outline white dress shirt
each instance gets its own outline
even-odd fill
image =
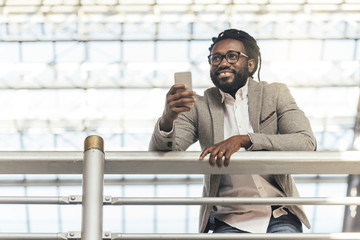
[[[266,233],[271,215],[271,206],[253,205],[222,205],[216,207],[216,212],[212,212],[214,217],[234,227],[242,230],[254,233]],[[222,175],[218,193],[218,197],[279,197],[284,195],[278,189],[269,183],[270,175]],[[234,99],[230,94],[220,91],[224,105],[224,140],[235,135],[245,135],[254,132],[250,122],[248,106],[248,84],[237,91]],[[277,217],[287,213],[282,209],[276,213]],[[242,147],[239,151],[246,151]],[[231,161],[229,166],[231,168]]]

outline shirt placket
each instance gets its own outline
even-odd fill
[[[235,117],[238,131],[239,131],[239,133],[243,135],[248,133],[248,128],[247,130],[246,125],[244,121],[244,115],[243,104],[242,100],[238,99],[240,100],[236,100],[234,106]]]

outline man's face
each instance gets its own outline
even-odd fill
[[[211,65],[210,72],[211,79],[215,85],[224,92],[228,93],[234,96],[238,89],[245,85],[249,76],[248,59],[242,55],[237,62],[232,64],[228,63],[224,57],[218,65]],[[237,40],[231,39],[222,40],[215,44],[210,54],[220,53],[218,54],[224,55],[230,51],[237,51],[246,54],[244,46],[242,42]]]

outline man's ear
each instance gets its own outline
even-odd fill
[[[254,59],[250,59],[249,61],[248,59],[248,69],[249,73],[253,73],[255,66],[255,60]]]

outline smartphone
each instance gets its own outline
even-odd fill
[[[184,84],[188,87],[187,90],[188,91],[192,91],[192,77],[191,72],[177,72],[174,74],[174,78],[175,84]],[[187,104],[188,107],[192,107],[193,103],[188,103],[190,104]],[[181,91],[183,91],[182,89]]]
[[[191,91],[192,91],[192,77],[191,72],[176,72],[174,75],[175,84],[183,84],[187,85],[188,89],[186,90]]]

